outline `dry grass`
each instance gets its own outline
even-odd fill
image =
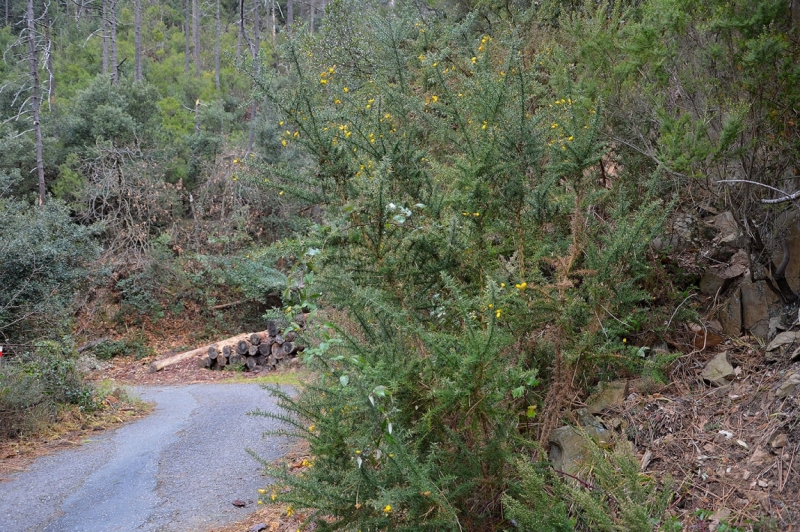
[[[0,482],[7,480],[8,475],[26,470],[37,458],[65,449],[81,445],[87,437],[96,432],[114,429],[130,421],[142,418],[150,412],[153,405],[129,398],[125,393],[113,392],[104,398],[101,409],[91,413],[82,412],[76,405],[62,406],[57,413],[55,422],[48,424],[35,433],[10,441],[0,442]]]

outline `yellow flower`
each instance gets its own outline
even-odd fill
[[[284,140],[281,140],[281,142],[282,146],[286,147],[287,146],[287,142],[284,138]]]
[[[432,65],[432,67],[437,67],[438,63],[439,62],[434,62]]]
[[[284,121],[280,121],[279,124],[279,126],[283,126],[284,125]]]
[[[320,84],[323,84],[324,85],[328,83],[329,82],[325,79],[320,79]]]
[[[260,500],[258,501],[257,502],[258,505],[262,505],[263,503],[264,502]]]
[[[505,288],[506,284],[505,283],[501,283],[500,287],[503,288]]]
[[[487,121],[484,121],[482,125],[481,129],[484,130],[487,128]]]
[[[425,58],[425,56],[421,54],[421,55],[418,56],[418,58],[420,62],[424,62]]]
[[[313,431],[315,429],[315,425],[311,425],[308,429],[309,432]]]
[[[554,129],[558,127],[558,123],[554,123],[556,122],[552,123],[551,128],[552,129]]]
[[[349,92],[349,88],[348,87],[344,87],[343,90],[343,92],[347,93]]]
[[[527,282],[521,282],[523,283],[515,284],[515,288],[516,288],[523,291],[527,288]]]
[[[501,317],[501,309],[497,309],[495,314],[498,319]]]
[[[391,505],[388,505],[388,504],[384,507],[383,512],[387,514],[391,512],[392,510],[392,509]]]
[[[469,213],[467,212],[462,212],[462,215],[465,216],[469,216]]]
[[[622,341],[623,343],[627,343],[627,338],[623,338]]]
[[[574,138],[573,136],[569,136],[567,140],[571,142],[571,140],[572,142]]]
[[[479,212],[475,212],[474,211],[473,216],[478,217],[480,216],[480,213]]]
[[[335,70],[335,66],[328,68],[328,72],[331,74],[333,74]]]
[[[238,158],[236,158],[233,160],[233,164],[238,164],[239,162]]]
[[[290,517],[294,514],[294,511],[292,507],[290,506],[288,506],[286,510],[287,516]]]
[[[431,98],[432,102],[436,103],[438,100],[438,96],[436,95],[432,95]]]
[[[293,137],[297,138],[298,136],[299,138],[299,132],[295,131],[297,132],[294,132]]]
[[[477,58],[475,57],[471,57],[471,59],[470,59],[472,63],[472,64],[476,64],[477,60]]]
[[[264,489],[259,489],[257,490],[259,494],[265,494],[266,492],[266,490]]]
[[[338,99],[336,99],[335,101],[334,99],[334,104],[338,105],[342,102]]]
[[[284,195],[284,191],[280,191],[279,193],[279,197],[280,196]]]

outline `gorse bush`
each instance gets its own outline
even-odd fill
[[[317,165],[287,176],[281,167],[268,175],[289,193],[326,206],[326,220],[304,239],[314,251],[296,265],[300,273],[313,273],[314,287],[328,305],[347,310],[349,324],[326,325],[319,333],[320,347],[306,351],[305,359],[318,375],[296,398],[276,390],[287,413],[276,415],[309,442],[316,462],[299,477],[272,471],[290,490],[277,489],[266,498],[289,504],[288,512],[310,507],[319,529],[484,530],[503,526],[502,498],[518,481],[514,458],[538,453],[534,444],[557,424],[573,383],[592,383],[600,376],[657,371],[665,360],[651,359],[625,346],[626,335],[640,326],[650,298],[640,284],[648,276],[647,247],[663,219],[666,206],[651,193],[650,181],[622,171],[609,176],[604,168],[613,155],[604,139],[603,103],[595,91],[549,54],[524,47],[530,36],[524,29],[492,18],[492,25],[472,14],[455,25],[400,9],[388,14],[343,0],[330,5],[325,32],[288,45],[284,57],[291,65],[291,85],[266,77],[257,80],[266,98],[284,112],[282,145],[311,153]]]

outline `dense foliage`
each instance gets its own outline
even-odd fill
[[[45,398],[91,405],[71,376],[68,330],[77,291],[87,279],[111,292],[112,323],[146,325],[194,306],[249,303],[251,311],[232,320],[216,312],[203,312],[203,325],[213,331],[261,317],[265,298],[282,304],[287,318],[310,312],[304,358],[315,376],[297,396],[280,393],[287,431],[309,441],[315,463],[300,476],[272,470],[279,483],[266,500],[309,511],[319,529],[378,530],[533,529],[641,530],[674,526],[667,512],[670,490],[640,477],[625,450],[596,449],[589,463],[597,489],[573,483],[547,467],[542,450],[573,397],[610,378],[646,375],[659,380],[672,358],[631,339],[656,338],[675,320],[691,280],[670,278],[651,243],[674,212],[697,205],[732,211],[764,276],[787,303],[797,298],[771,260],[794,222],[785,197],[798,189],[798,13],[781,0],[512,1],[371,2],[354,0],[199,4],[182,2],[33,3],[35,35],[26,32],[27,5],[12,1],[0,38],[7,59],[0,68],[0,334],[19,343],[62,339],[68,353],[41,348],[57,370],[45,376],[33,350],[19,353],[19,364],[0,373],[0,400],[13,388],[30,390],[8,409],[19,413]],[[45,206],[33,207],[39,162],[48,194]],[[36,75],[40,74],[41,124],[33,124]],[[102,353],[115,353],[128,341],[114,340]],[[139,29],[147,46],[136,45]]]

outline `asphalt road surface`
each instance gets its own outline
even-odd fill
[[[186,386],[137,387],[134,392],[145,400],[158,403],[156,409],[148,417],[110,432],[95,436],[80,447],[40,458],[26,471],[13,475],[10,481],[0,483],[0,532],[99,532],[128,531],[201,532],[211,527],[237,521],[256,507],[257,491],[268,483],[260,465],[246,450],[251,449],[270,462],[287,452],[287,441],[281,438],[263,436],[264,431],[275,428],[275,422],[263,417],[245,415],[255,409],[275,411],[275,400],[256,384],[198,384]],[[247,507],[237,508],[232,503],[235,499],[247,502]]]

